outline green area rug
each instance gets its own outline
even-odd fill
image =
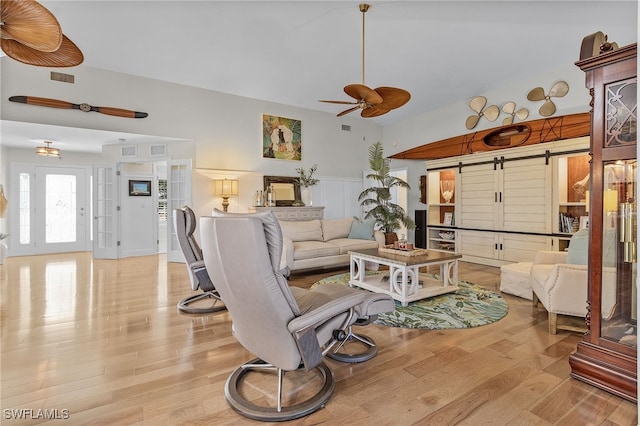
[[[508,306],[500,294],[493,292],[475,284],[459,280],[459,291],[413,302],[404,308],[399,301],[395,301],[395,311],[379,315],[375,323],[388,326],[405,328],[438,330],[443,329],[460,329],[481,326],[498,321],[508,313]],[[348,285],[349,273],[344,273],[325,278],[315,283],[312,287],[327,284],[339,284]],[[384,271],[367,271],[367,275],[388,274]],[[434,275],[420,274],[421,279],[432,277]]]

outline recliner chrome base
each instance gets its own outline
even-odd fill
[[[351,326],[349,326],[346,333],[338,339],[338,343],[335,348],[328,352],[327,356],[332,359],[340,362],[349,363],[357,363],[364,362],[373,358],[377,353],[377,346],[373,339],[365,335],[354,333]],[[365,347],[363,351],[352,353],[349,351],[339,351],[343,349],[349,344],[353,345],[354,343]],[[353,325],[365,325],[371,322],[367,319],[366,321],[359,320]]]
[[[189,314],[204,314],[218,312],[226,309],[226,308],[216,291],[206,291],[201,293],[190,296],[179,301],[177,305],[178,311]],[[211,306],[201,307],[190,307],[189,305],[193,303],[205,299],[213,299],[213,303]]]
[[[279,421],[287,421],[303,417],[312,413],[323,407],[332,395],[335,385],[335,378],[330,368],[323,362],[314,368],[320,375],[323,381],[322,385],[316,394],[301,402],[286,407],[282,405],[282,391],[284,371],[257,358],[242,365],[232,372],[225,385],[225,395],[228,402],[233,409],[242,415],[255,420],[272,422]],[[277,372],[278,380],[277,406],[262,406],[255,404],[244,397],[240,388],[246,374],[261,370],[272,370]]]

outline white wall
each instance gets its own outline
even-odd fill
[[[120,194],[121,218],[126,218],[121,221],[120,245],[120,253],[122,257],[142,256],[156,254],[158,250],[157,241],[157,224],[158,220],[157,209],[157,197],[152,186],[152,196],[130,196],[128,190],[129,180],[147,180],[153,182],[153,162],[145,163],[128,163],[122,165],[120,184]]]
[[[367,164],[366,154],[369,144],[382,139],[382,128],[371,121],[364,120],[356,115],[340,117],[331,114],[206,90],[82,66],[70,68],[64,71],[75,75],[75,85],[49,80],[49,69],[25,65],[4,57],[0,59],[2,99],[0,103],[2,119],[172,137],[194,141],[196,148],[194,167],[227,170],[243,170],[273,175],[293,176],[297,167],[319,164],[318,172],[328,176],[358,177]],[[303,147],[301,162],[266,159],[261,158],[262,128],[262,113],[300,119],[302,123]],[[28,95],[125,108],[150,113],[145,119],[125,119],[102,114],[41,107],[9,102],[8,97],[14,95]],[[341,124],[351,125],[351,132],[341,131]]]
[[[337,215],[344,211],[351,213],[353,202],[349,197],[357,190],[352,189],[354,178],[359,190],[363,168],[368,168],[368,146],[382,139],[382,127],[355,115],[339,118],[331,114],[138,77],[82,66],[66,69],[65,72],[76,75],[74,85],[49,80],[49,69],[24,65],[3,56],[0,60],[2,70],[0,87],[4,96],[0,102],[1,119],[161,136],[184,139],[184,146],[178,149],[172,142],[169,157],[175,159],[192,158],[194,170],[193,206],[197,213],[207,215],[213,205],[220,207],[220,200],[213,197],[209,181],[213,175],[241,175],[240,197],[230,199],[230,211],[245,211],[251,204],[255,189],[262,188],[262,175],[296,176],[295,168],[302,167],[306,168],[318,163],[318,175],[328,180],[350,182],[340,187],[323,188],[322,184],[314,189],[314,204],[329,203],[328,214]],[[262,158],[262,113],[300,119],[302,123],[302,162]],[[27,95],[117,107],[147,112],[149,116],[143,119],[125,119],[102,114],[33,106],[9,102],[8,96]],[[110,146],[105,148],[101,159],[95,162],[119,161],[119,146]],[[351,126],[351,132],[341,130],[342,123]],[[340,206],[333,205],[332,196],[339,200]],[[149,161],[143,155],[135,161]]]

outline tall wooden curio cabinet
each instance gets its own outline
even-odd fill
[[[636,43],[581,60],[575,64],[586,72],[586,85],[592,97],[591,151],[592,159],[590,170],[590,227],[587,332],[570,359],[571,376],[627,399],[637,402],[637,174],[637,62]]]

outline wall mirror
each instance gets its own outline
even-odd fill
[[[276,199],[276,206],[292,206],[296,200],[301,200],[301,195],[299,183],[297,177],[273,176],[264,176],[264,191],[271,185],[275,191]]]

